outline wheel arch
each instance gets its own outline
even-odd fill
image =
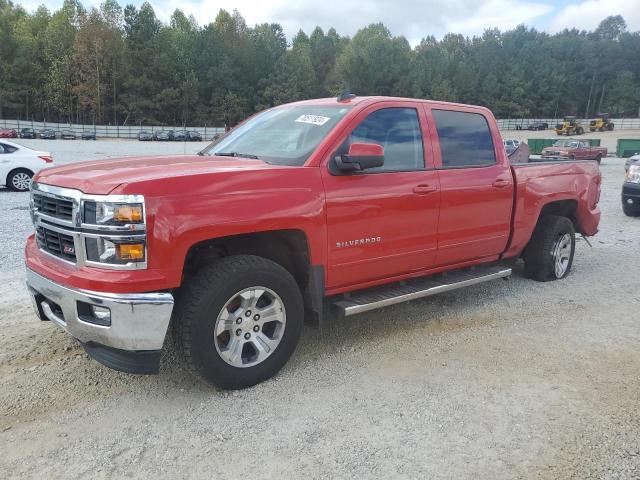
[[[552,215],[563,216],[569,218],[572,222],[577,233],[582,231],[579,220],[577,216],[578,202],[576,199],[562,199],[560,200],[554,200],[547,203],[542,207],[538,215],[536,226],[540,223],[545,216]]]
[[[226,256],[237,255],[253,255],[269,259],[286,269],[293,277],[301,290],[309,320],[313,323],[318,324],[322,321],[325,289],[324,266],[312,264],[309,240],[304,230],[294,229],[282,229],[233,235],[202,240],[192,245],[186,253],[183,269],[181,283],[190,275],[194,274],[199,268]]]

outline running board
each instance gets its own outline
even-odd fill
[[[512,268],[497,265],[486,267],[478,267],[470,269],[448,272],[436,276],[424,277],[358,291],[353,293],[349,293],[333,303],[333,307],[337,310],[337,314],[344,317],[396,304],[429,296],[477,284],[496,279],[511,276]]]

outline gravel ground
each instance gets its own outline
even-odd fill
[[[638,280],[640,269],[640,220],[624,217],[619,197],[623,173],[622,159],[604,159],[601,232],[591,240],[593,248],[579,241],[572,275],[560,282],[538,283],[523,278],[520,267],[509,281],[497,281],[335,322],[324,334],[308,328],[294,357],[276,378],[247,390],[229,393],[201,384],[182,371],[166,354],[160,376],[132,376],[112,371],[87,358],[78,344],[49,322],[39,322],[32,313],[23,281],[22,246],[31,228],[27,211],[28,196],[0,190],[0,214],[6,227],[0,231],[0,478],[148,478],[155,476],[174,478],[475,478],[640,479],[640,340]],[[181,151],[182,144],[140,144],[133,142],[56,142],[49,147],[59,161],[127,154]]]

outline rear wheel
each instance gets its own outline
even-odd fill
[[[26,169],[17,169],[10,172],[7,178],[7,185],[11,190],[21,192],[28,191],[30,187],[31,180],[33,176],[32,172]]]
[[[289,272],[273,261],[258,256],[238,255],[223,258],[215,263],[203,267],[185,283],[178,294],[175,314],[173,319],[178,350],[192,371],[210,383],[225,389],[237,389],[252,386],[275,375],[289,359],[296,347],[301,333],[304,312],[302,297],[297,284]]]
[[[525,263],[525,275],[529,278],[543,282],[565,278],[571,270],[575,249],[575,231],[572,221],[565,217],[553,215],[547,215],[539,222],[523,255]]]
[[[576,134],[578,135],[582,135],[584,132],[584,131],[582,127],[578,127],[576,130]]]

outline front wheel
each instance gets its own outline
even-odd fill
[[[566,217],[551,215],[547,215],[539,222],[524,252],[523,256],[525,263],[525,275],[529,278],[543,282],[565,278],[571,269],[575,251],[575,231],[572,221]]]
[[[302,330],[304,310],[301,292],[295,280],[288,271],[275,262],[261,257],[246,255],[237,255],[223,258],[202,268],[185,282],[178,295],[173,319],[178,351],[194,372],[210,383],[225,389],[237,389],[249,387],[272,377],[283,367],[295,350]]]
[[[623,212],[626,216],[633,217],[639,217],[640,215],[640,207],[637,206],[633,204],[629,204],[623,201],[622,206]]]
[[[32,177],[33,177],[33,173],[26,169],[16,169],[9,173],[7,180],[7,185],[11,190],[19,192],[24,192],[29,190]]]

